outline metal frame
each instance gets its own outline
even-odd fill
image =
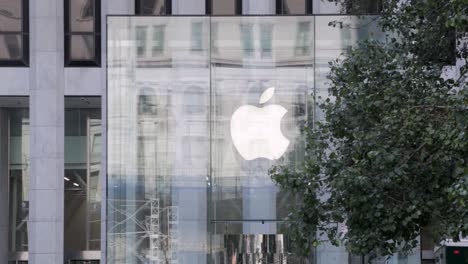
[[[92,0],[94,3],[94,32],[72,32],[71,27],[70,18],[71,20],[70,11],[70,2],[74,0],[65,0],[64,3],[64,67],[101,67],[101,0]],[[75,60],[71,59],[71,37],[74,35],[92,35],[94,40],[94,60]]]
[[[29,67],[29,9],[29,0],[22,0],[22,26],[21,31],[17,32],[18,31],[10,31],[6,32],[0,31],[0,35],[20,35],[22,40],[21,50],[22,58],[18,60],[8,60],[0,59],[0,67]]]

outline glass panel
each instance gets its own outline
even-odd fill
[[[304,43],[312,51],[313,17],[213,17],[212,21],[218,24],[218,54],[212,57],[212,118],[213,122],[212,139],[212,208],[215,221],[237,221],[238,225],[227,229],[215,227],[213,241],[223,241],[233,235],[274,235],[275,239],[285,234],[279,228],[280,221],[285,218],[294,203],[294,197],[279,190],[268,175],[268,170],[275,164],[288,164],[292,166],[299,164],[303,157],[303,137],[301,128],[313,117],[309,114],[312,103],[309,98],[313,88],[314,75],[312,55],[297,57],[295,53],[296,41],[296,33],[302,23],[310,24],[308,33],[310,40]],[[223,245],[216,242],[213,246],[215,263],[226,263],[220,256],[230,255]],[[254,52],[246,52],[259,43],[263,51],[271,50],[271,57]],[[255,258],[247,252],[236,257],[246,259],[252,264]],[[301,263],[290,260],[286,263]],[[239,37],[243,40],[242,45],[238,41]],[[242,252],[241,248],[237,248],[237,252]]]
[[[94,0],[67,0],[70,1],[70,24],[71,32],[94,32],[94,13],[95,11]]]
[[[29,113],[28,109],[17,109],[11,108],[3,111],[6,111],[9,116],[10,131],[9,144],[9,207],[9,251],[15,255],[20,252],[24,251],[28,251],[28,232],[27,232],[29,209],[29,200],[28,196],[29,190],[29,173],[28,169],[29,149]],[[3,121],[1,125],[5,125]],[[4,146],[8,146],[7,142]]]
[[[79,61],[82,60],[86,61],[87,60],[95,60],[95,40],[94,35],[71,35],[70,48],[70,59]]]
[[[22,58],[22,35],[16,34],[0,34],[0,60],[18,60]]]
[[[215,15],[232,15],[236,14],[236,1],[239,1],[237,0],[210,0],[212,4],[212,14]]]
[[[138,14],[136,15],[162,15],[166,14],[165,0],[138,0],[136,1],[140,1],[140,9]]]
[[[209,17],[110,17],[108,23],[109,29],[108,104],[108,263],[134,264],[153,263],[206,264],[209,250],[207,194],[207,181],[209,174],[209,85],[210,81],[209,58]],[[165,44],[163,55],[156,58],[138,52],[138,47],[142,45],[136,33],[139,27],[165,29],[164,40],[159,33],[148,40]],[[201,23],[200,37],[200,52],[193,52],[192,29],[194,21]],[[133,43],[132,47],[125,43]]]
[[[281,0],[282,2],[282,14],[306,14],[306,1],[308,0]]]
[[[22,0],[0,0],[0,31],[7,32],[22,32]]]
[[[70,260],[83,261],[92,259],[82,259],[90,254],[79,254],[79,252],[92,251],[100,251],[100,247],[101,235],[100,231],[101,221],[101,182],[100,178],[101,166],[101,112],[99,108],[91,108],[85,101],[82,108],[65,109],[65,161],[64,184],[65,192],[64,199],[64,248],[66,261]],[[66,100],[66,107],[68,104],[68,100]],[[91,107],[100,107],[92,105]]]

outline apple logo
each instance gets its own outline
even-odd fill
[[[285,108],[279,105],[272,104],[260,108],[250,105],[246,105],[242,106],[235,111],[231,118],[231,134],[234,146],[245,160],[253,160],[259,158],[265,158],[271,160],[279,159],[285,152],[290,142],[282,133],[280,125],[282,117],[288,112]],[[264,104],[274,96],[275,87],[270,87],[262,93],[259,103]]]

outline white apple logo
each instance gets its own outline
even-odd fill
[[[233,114],[231,118],[231,134],[234,145],[242,157],[246,160],[253,160],[259,158],[265,158],[271,160],[279,159],[285,152],[290,142],[282,133],[280,125],[282,117],[288,112],[285,108],[279,105],[270,105],[260,108],[250,105],[244,105],[237,109]],[[264,104],[273,97],[275,88],[271,87],[262,93],[259,103]]]

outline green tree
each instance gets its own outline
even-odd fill
[[[468,21],[468,0],[410,0],[406,1],[384,0],[379,23],[383,30],[389,33],[386,41],[367,40],[362,42],[343,59],[330,62],[330,98],[319,106],[325,111],[326,119],[307,128],[306,158],[303,165],[298,168],[280,166],[270,169],[271,177],[285,190],[294,192],[301,198],[301,202],[291,214],[288,226],[292,241],[303,254],[310,252],[310,245],[317,245],[319,234],[324,232],[334,244],[345,244],[350,252],[360,255],[390,255],[398,251],[406,252],[417,246],[417,239],[423,229],[429,229],[436,242],[449,237],[455,240],[468,235],[468,157],[467,124],[468,118],[467,67],[462,64],[468,59],[466,46]],[[443,78],[448,66],[454,66],[457,58],[459,67],[450,78]],[[345,223],[349,231],[341,236],[338,232],[336,223]],[[347,26],[337,21],[330,26]]]

